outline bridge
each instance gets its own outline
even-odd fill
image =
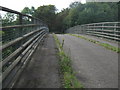
[[[1,27],[0,28],[3,32],[2,31],[1,41],[0,41],[2,45],[0,47],[1,53],[0,55],[2,56],[1,61],[1,72],[0,76],[1,84],[1,88],[54,88],[58,88],[63,87],[62,81],[61,77],[64,78],[59,71],[60,67],[59,63],[59,57],[57,56],[58,50],[55,49],[59,46],[57,46],[52,34],[49,34],[49,29],[45,22],[34,17],[27,15],[21,13],[4,7],[0,7],[3,11],[11,13],[17,14],[18,18],[18,25],[5,26]],[[120,40],[120,28],[119,26],[120,22],[103,22],[99,23],[95,23],[75,26],[70,28],[66,30],[66,34],[56,34],[56,36],[62,45],[64,51],[67,56],[70,57],[71,61],[71,65],[75,73],[76,78],[82,83],[85,88],[118,88],[118,54],[120,53],[120,49],[118,48],[118,44]]]

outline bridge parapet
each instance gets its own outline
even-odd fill
[[[12,14],[17,14],[17,25],[6,26],[0,27],[0,29],[2,32],[1,39],[0,43],[2,43],[2,46],[0,46],[1,53],[2,57],[0,61],[1,67],[1,73],[3,74],[0,74],[0,80],[3,80],[0,82],[2,86],[1,88],[8,88],[12,87],[17,80],[17,79],[27,63],[30,59],[33,53],[38,45],[44,37],[49,31],[48,27],[47,26],[43,21],[31,16],[27,15],[21,13],[4,7],[0,6],[1,10],[5,12],[14,13]],[[25,24],[25,19],[28,22],[26,23]]]
[[[100,37],[114,40],[119,41],[120,41],[120,22],[103,22],[99,23],[93,23],[89,24],[79,25],[69,28],[66,32],[67,33],[82,34],[90,35]]]

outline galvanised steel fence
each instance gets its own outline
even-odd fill
[[[80,25],[78,25],[68,29],[66,32],[67,33],[79,34],[83,34],[95,36],[109,39],[113,40],[120,41],[120,22],[103,22],[99,23],[95,23]]]
[[[12,87],[17,80],[20,74],[23,70],[28,61],[30,60],[31,56],[35,50],[38,45],[44,37],[49,31],[49,30],[46,24],[42,21],[38,19],[31,16],[27,15],[21,13],[4,7],[0,6],[1,10],[2,11],[14,14],[16,14],[17,17],[16,20],[13,20],[14,24],[15,25],[5,26],[0,27],[0,33],[1,33],[0,37],[2,38],[0,42],[1,44],[2,42],[2,46],[0,46],[1,54],[0,54],[2,57],[0,61],[1,65],[0,81],[1,79],[2,81],[0,83],[2,84],[2,88],[8,88]]]

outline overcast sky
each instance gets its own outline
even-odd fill
[[[56,7],[59,11],[63,9],[63,8],[67,8],[71,2],[78,1],[82,1],[84,4],[85,0],[0,0],[0,6],[6,7],[14,10],[21,11],[24,7],[28,7],[31,8],[29,7],[34,6],[36,8],[43,5],[47,5],[51,4],[56,6]]]

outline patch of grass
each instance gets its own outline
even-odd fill
[[[78,35],[72,34],[68,34],[82,39],[83,39],[87,40],[91,42],[95,43],[108,49],[114,51],[118,53],[120,53],[120,48],[116,47],[113,46],[106,43],[102,43],[98,41],[91,39]]]
[[[59,62],[61,71],[63,75],[63,80],[64,86],[63,84],[64,88],[83,88],[83,86],[77,79],[74,72],[73,71],[73,70],[71,66],[71,60],[65,53],[63,49],[64,39],[63,40],[62,44],[60,43],[56,35],[54,34],[53,34],[55,41],[59,51],[58,54],[58,55],[60,58]]]

